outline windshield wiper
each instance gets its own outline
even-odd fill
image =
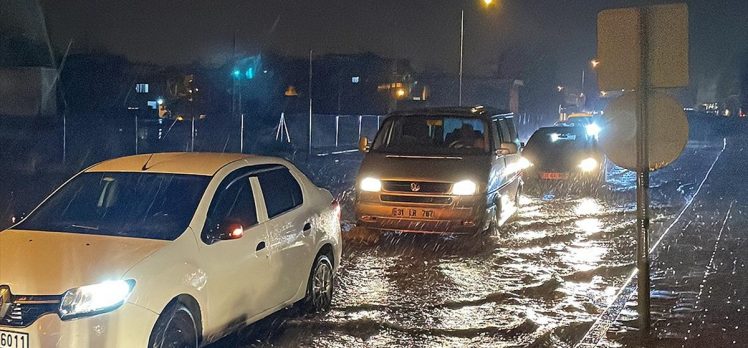
[[[75,228],[79,228],[81,229],[98,231],[100,227],[96,226],[89,226],[83,225],[71,224],[70,226]]]

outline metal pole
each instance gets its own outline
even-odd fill
[[[461,10],[461,14],[460,37],[460,53],[459,76],[459,106],[462,106],[462,99],[463,77],[463,57],[464,35],[464,10]]]
[[[336,115],[335,123],[336,121],[335,128],[335,146],[337,149],[339,142],[339,115]]]
[[[359,116],[358,119],[358,136],[359,140],[361,138],[362,128],[362,116]]]
[[[640,332],[643,339],[649,336],[650,329],[650,265],[648,256],[649,252],[649,199],[648,195],[649,181],[648,134],[648,95],[649,91],[648,74],[648,48],[647,41],[648,37],[647,8],[639,8],[640,34],[641,62],[640,79],[637,93],[638,97],[637,114],[637,247],[638,289],[638,301],[637,305],[639,320]]]
[[[138,118],[136,113],[135,115],[135,154],[138,154],[138,143],[139,139],[138,134]]]
[[[312,78],[313,74],[312,65],[312,56],[313,52],[311,49],[309,52],[309,93],[308,91],[309,99],[309,120],[308,149],[308,153],[311,154],[312,152]]]
[[[194,148],[195,132],[195,117],[193,116],[191,120],[191,138],[190,151],[193,152],[194,152]]]
[[[380,120],[381,116],[379,114],[377,117],[377,130],[381,129],[380,128],[381,122]]]
[[[241,116],[240,133],[240,153],[244,153],[244,115],[242,112]]]

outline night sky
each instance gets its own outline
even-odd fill
[[[573,85],[579,78],[580,72],[596,54],[596,16],[600,9],[672,2],[666,1],[581,0],[503,0],[487,10],[480,1],[376,0],[361,1],[345,0],[323,1],[316,0],[232,1],[168,1],[146,0],[111,1],[73,0],[42,0],[53,42],[61,51],[70,39],[74,40],[73,51],[103,50],[126,55],[132,60],[162,64],[186,63],[197,60],[209,64],[222,64],[231,53],[234,32],[238,32],[238,52],[251,54],[270,51],[286,55],[305,56],[310,48],[319,53],[348,53],[370,51],[389,57],[409,58],[417,69],[434,69],[454,73],[458,70],[460,9],[465,9],[465,69],[468,74],[480,74],[495,71],[501,52],[522,51],[521,59],[543,56],[559,63],[558,82]],[[692,78],[697,79],[730,71],[734,73],[744,65],[748,51],[748,0],[701,0],[688,2],[691,16]],[[33,22],[33,15],[15,16],[17,21]],[[34,1],[0,0],[4,3],[13,2],[30,3]]]

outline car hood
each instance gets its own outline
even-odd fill
[[[133,266],[169,243],[168,241],[82,234],[15,230],[0,231],[0,285],[8,285],[14,294],[29,295],[54,295],[61,294],[72,288],[93,284],[108,280],[120,279]]]
[[[359,171],[359,178],[370,177],[386,180],[449,182],[455,182],[467,179],[472,180],[480,184],[487,182],[491,164],[491,155],[477,155],[455,157],[427,156],[402,156],[377,153],[368,153],[363,161]]]

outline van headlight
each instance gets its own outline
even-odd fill
[[[135,284],[135,280],[118,280],[114,281],[107,281],[92,285],[71,289],[64,293],[59,308],[59,316],[64,320],[110,312],[118,308],[125,303],[132,292]]]
[[[594,123],[592,123],[585,126],[585,127],[587,135],[593,137],[597,137],[601,131],[601,127]]]
[[[381,189],[382,185],[380,180],[375,178],[367,177],[362,180],[360,184],[360,188],[362,191],[373,192],[379,192]]]
[[[463,180],[454,184],[452,190],[452,194],[457,195],[472,195],[476,193],[477,189],[477,185],[473,181],[469,180]]]
[[[578,166],[583,172],[590,172],[596,170],[598,167],[598,161],[595,159],[590,157],[583,160],[582,160]]]

